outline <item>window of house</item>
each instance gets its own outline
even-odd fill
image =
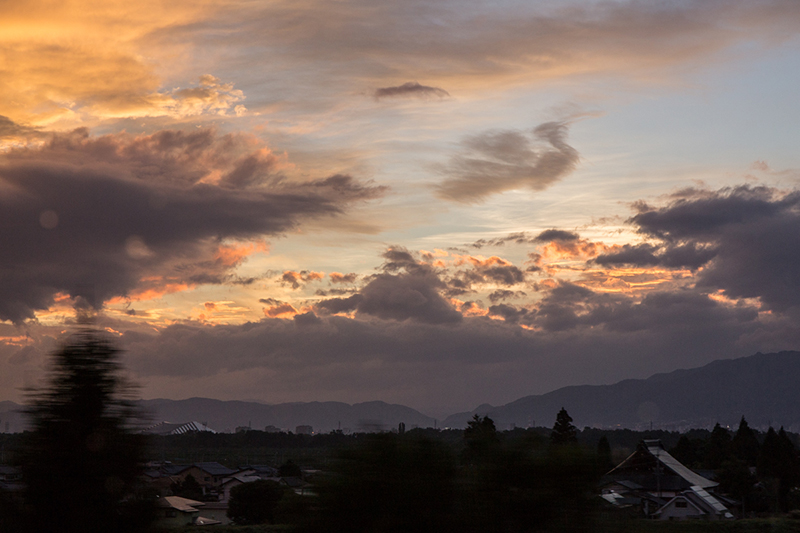
[[[167,509],[165,513],[165,516],[168,518],[176,517],[178,515],[177,514],[176,510],[172,509]]]
[[[677,508],[687,508],[687,502],[685,501],[676,501],[675,506]]]

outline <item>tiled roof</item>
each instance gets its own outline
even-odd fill
[[[157,506],[164,508],[172,508],[182,512],[194,512],[199,510],[195,507],[204,506],[204,502],[201,502],[177,496],[166,496],[157,500]]]
[[[194,466],[213,476],[230,476],[236,473],[237,471],[229,468],[217,462],[201,462],[199,463],[194,463],[193,467]]]

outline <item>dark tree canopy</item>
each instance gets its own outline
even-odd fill
[[[27,411],[33,427],[25,445],[22,468],[26,485],[25,499],[29,528],[33,531],[73,531],[77,524],[83,532],[125,531],[135,527],[139,520],[130,514],[141,516],[141,510],[126,512],[132,507],[121,502],[131,495],[144,462],[145,437],[135,432],[133,426],[139,416],[129,397],[131,390],[120,376],[119,352],[106,337],[94,331],[86,330],[70,338],[52,357],[52,370],[45,388],[31,392]]]
[[[468,423],[468,427],[464,431],[463,437],[466,447],[462,456],[463,460],[466,464],[473,464],[485,462],[497,452],[500,442],[496,428],[492,419],[487,416],[482,417],[476,414]]]
[[[232,488],[227,515],[236,525],[249,525],[273,522],[275,510],[284,493],[280,485],[274,481],[268,480],[258,480],[253,482],[245,483]]]
[[[174,495],[194,500],[202,500],[204,496],[202,487],[192,474],[188,474],[183,480],[174,482],[170,487],[170,489]]]
[[[290,459],[283,464],[279,467],[279,477],[302,477],[302,473],[301,468],[297,465]]]
[[[562,407],[558,414],[550,436],[552,445],[577,444],[577,428],[572,424],[573,420],[565,409]]]
[[[683,464],[691,468],[696,468],[702,463],[703,455],[702,450],[704,443],[702,439],[691,439],[684,433],[679,439],[676,445],[668,451],[670,454]]]
[[[605,473],[614,467],[609,439],[604,435],[599,439],[597,446],[598,466],[601,472]]]
[[[706,468],[714,470],[720,469],[730,453],[731,449],[731,437],[727,429],[723,428],[718,422],[714,427],[706,443],[704,458]]]
[[[757,470],[759,478],[771,478],[777,483],[778,503],[781,510],[786,511],[788,507],[788,498],[790,490],[800,481],[800,464],[794,445],[782,427],[777,433],[770,427],[762,444],[757,466]]]
[[[733,438],[731,443],[734,456],[748,466],[756,466],[758,458],[760,447],[755,431],[752,430],[743,416],[742,417],[738,429]]]
[[[318,486],[319,498],[315,503],[319,510],[311,530],[329,533],[343,532],[352,533],[405,533],[439,531],[449,531],[453,521],[458,518],[454,505],[456,472],[454,456],[445,444],[423,438],[412,437],[407,433],[403,435],[381,434],[370,435],[360,441],[358,447],[343,450],[329,477]]]

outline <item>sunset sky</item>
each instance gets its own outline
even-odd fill
[[[349,0],[35,1],[0,1],[0,400],[17,400],[45,374],[47,356],[76,325],[76,308],[96,307],[96,324],[118,340],[124,363],[145,398],[251,399],[267,402],[385,400],[439,416],[571,385],[609,383],[756,353],[800,348],[800,3],[795,0],[595,1]]]

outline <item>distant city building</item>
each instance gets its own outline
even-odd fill
[[[264,430],[265,432],[270,433],[277,433],[282,432],[282,429],[277,427],[273,425],[267,425]]]
[[[313,427],[309,425],[300,425],[295,428],[295,433],[299,435],[301,434],[306,435],[311,435],[313,432]]]

